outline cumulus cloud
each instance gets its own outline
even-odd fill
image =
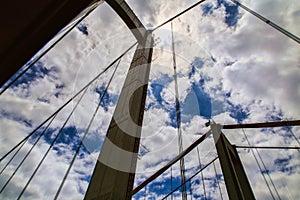
[[[243,10],[239,9],[237,24],[232,27],[225,21],[228,14],[228,7],[224,4],[217,5],[221,2],[210,1],[207,5],[211,6],[211,11],[203,15],[204,10],[200,7],[194,9],[173,21],[178,78],[179,86],[181,104],[184,105],[188,92],[192,88],[192,84],[199,83],[197,87],[202,87],[204,92],[210,95],[212,103],[211,107],[213,119],[218,123],[225,124],[248,122],[276,121],[299,116],[297,106],[300,98],[299,93],[299,76],[298,72],[299,60],[299,49],[294,42]],[[165,25],[156,35],[160,41],[155,52],[155,62],[163,63],[168,77],[172,77],[172,61],[170,25]],[[279,9],[283,4],[272,2],[272,6],[279,12],[274,12],[265,5],[257,5],[253,2],[249,6],[262,12],[263,15],[280,24],[276,19],[280,19],[284,27],[295,27],[291,29],[297,35],[295,20],[285,15],[292,15],[294,9],[290,7],[289,14]],[[288,137],[276,132],[276,137],[266,134],[262,136],[256,132],[256,139],[252,144],[271,145],[290,145],[292,141],[281,143]],[[202,116],[202,123],[196,123],[191,119],[183,125],[184,144],[190,145],[195,137],[188,138],[189,133],[200,132],[200,127],[207,121]],[[174,93],[166,91],[174,91],[174,80],[170,80],[161,93],[166,101],[174,102]],[[227,133],[233,143],[244,143],[243,135],[234,133]],[[258,184],[253,186],[257,196],[271,195],[264,191],[258,190],[266,185]],[[280,156],[275,154],[268,158],[269,162],[266,166],[271,167]],[[139,162],[141,165],[151,153],[147,153]],[[198,58],[198,67],[193,69],[194,58]],[[260,171],[250,171],[249,174],[255,173],[261,179]],[[275,170],[273,179],[279,182]],[[251,162],[254,170],[255,162],[252,157]],[[187,124],[195,128],[187,128]],[[227,2],[227,6],[234,4]],[[267,14],[262,10],[268,10]],[[160,67],[153,70],[161,70]],[[291,154],[297,153],[292,151]]]
[[[297,119],[300,113],[298,103],[300,99],[299,48],[296,43],[244,11],[228,1],[214,1],[210,0],[193,9],[173,21],[180,106],[181,104],[183,144],[184,149],[210,129],[203,125],[210,119],[222,124],[271,121]],[[118,16],[104,3],[36,64],[35,68],[1,96],[0,122],[2,133],[0,155],[3,155],[22,138],[99,73],[113,60],[136,41],[133,36]],[[154,32],[156,45],[154,50],[141,140],[140,155],[137,166],[136,185],[144,180],[178,154],[175,100],[175,86],[173,74],[171,29],[170,22]],[[85,148],[77,159],[62,191],[60,198],[82,199],[86,191],[89,180],[112,115],[133,54],[134,50],[123,57],[108,92],[105,105],[101,106],[84,144]],[[41,178],[34,179],[25,194],[26,199],[52,198],[57,188],[74,152],[66,138],[51,150],[46,162],[38,173]],[[299,174],[299,155],[297,151],[276,150],[276,153],[261,149],[260,153],[282,198],[287,199],[299,196],[297,188],[297,174]],[[197,1],[139,1],[129,0],[127,1],[146,27],[152,28],[173,16]],[[298,1],[294,0],[289,3],[275,1],[250,1],[245,4],[296,35],[300,35],[297,25],[299,17]],[[76,127],[76,142],[81,137],[99,101],[99,97],[113,72],[111,68],[96,82],[90,86],[66,127]],[[31,156],[15,176],[1,197],[13,200],[17,194],[11,191],[20,191],[48,146],[50,139],[43,137]],[[252,145],[271,146],[281,146],[297,145],[287,128],[249,130],[245,131]],[[264,200],[270,196],[252,153],[246,149],[240,149],[239,153],[256,196]],[[171,191],[170,184],[172,178],[173,188],[180,184],[180,169],[178,163],[172,167],[172,177],[170,169],[146,187],[147,198],[159,198]],[[217,170],[217,179],[212,165],[203,171],[204,181],[208,196],[214,199],[220,199],[216,183],[219,181],[223,197],[227,194],[219,162],[216,162]],[[217,154],[211,137],[199,146],[202,166],[211,161]],[[197,150],[193,150],[185,159],[187,178],[200,169]],[[51,126],[54,135],[80,98],[78,97],[61,112]],[[202,180],[200,174],[192,180],[192,186],[188,194],[196,198],[203,198]],[[241,130],[223,131],[233,144],[248,145]],[[16,159],[1,177],[1,187],[17,165]],[[32,141],[21,150],[22,155],[32,146]],[[180,191],[176,191],[174,195],[175,199],[180,198]],[[299,128],[292,128],[294,134],[299,135]],[[73,138],[66,133],[65,137]],[[139,193],[138,198],[144,195]]]

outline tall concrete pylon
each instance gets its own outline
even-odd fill
[[[220,163],[221,167],[223,173],[229,199],[233,200],[237,199],[242,200],[255,200],[255,197],[248,179],[244,169],[238,153],[234,147],[225,136],[221,131],[222,126],[219,124],[215,124],[213,121],[211,124],[211,129],[215,143],[216,148]]]
[[[141,132],[145,104],[152,56],[152,49],[153,41],[151,32],[147,31],[124,0],[108,0],[107,3],[113,8],[129,27],[139,43],[135,52],[123,87],[113,116],[97,162],[85,197],[86,200],[103,199],[131,199],[136,168]]]

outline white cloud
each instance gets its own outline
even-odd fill
[[[218,100],[218,105],[212,106],[219,111],[212,117],[217,123],[232,124],[237,122],[230,114],[228,102],[248,110],[248,115],[244,122],[262,122],[271,120],[270,115],[282,115],[284,119],[297,118],[300,113],[298,106],[300,99],[299,48],[296,43],[239,8],[241,14],[237,26],[229,28],[225,22],[226,8],[222,7],[203,17],[200,5],[174,21],[175,44],[180,100],[184,103],[193,82],[199,82],[201,78],[206,77],[202,88],[214,100]],[[26,87],[17,87],[6,92],[0,98],[1,109],[12,116],[18,116],[33,123],[32,128],[36,126],[70,97],[132,44],[135,40],[125,25],[107,5],[103,4],[84,22],[87,26],[88,35],[84,35],[76,29],[41,60],[46,68],[57,67],[53,75],[34,81]],[[147,100],[147,105],[156,104],[147,110],[144,118],[143,135],[140,142],[151,151],[141,157],[138,163],[136,180],[139,182],[161,167],[178,154],[177,137],[177,130],[170,125],[171,120],[169,112],[175,109],[175,104],[170,25],[168,24],[155,33],[159,39],[154,52],[150,79],[155,82],[165,74],[172,79],[163,84],[161,95],[166,103],[162,105],[157,103],[152,90]],[[292,198],[298,196],[297,181],[299,170],[299,159],[293,151],[281,151],[277,154],[263,151],[262,155],[265,159],[266,165],[274,170],[271,175],[283,198]],[[67,146],[61,145],[62,149],[69,154],[57,156],[53,150],[39,174],[43,178],[34,180],[27,194],[29,199],[35,199],[54,196],[56,188],[51,185],[58,186],[67,166],[66,160],[73,153]],[[135,1],[128,1],[141,20],[148,28],[159,24],[190,5],[196,1]],[[293,0],[289,3],[269,0],[264,2],[256,1],[247,2],[248,6],[296,34],[300,35],[297,25],[300,16],[298,2]],[[90,142],[92,155],[86,155],[75,162],[76,172],[72,171],[63,189],[61,198],[82,199],[87,186],[85,176],[91,174],[97,154],[94,145]],[[75,125],[81,135],[98,103],[98,96],[93,89],[107,82],[113,69],[111,69],[96,83],[89,89],[68,125]],[[1,130],[5,130],[5,134],[1,135],[1,155],[20,140],[31,128],[13,118],[2,116],[0,122]],[[286,136],[286,131],[276,129],[276,134],[252,130],[246,132],[252,145],[295,145],[295,142]],[[208,120],[196,114],[182,123],[184,148],[188,146],[208,130],[203,126]],[[265,186],[254,159],[248,151],[241,151],[241,156],[254,188],[255,194],[263,199],[268,197]],[[20,170],[4,195],[16,195],[10,192],[20,190],[30,171],[48,146],[45,142],[36,149],[24,168]],[[88,135],[89,142],[97,139],[101,140],[109,124],[115,106],[111,102],[107,111],[101,108],[90,130],[94,135]],[[132,50],[129,55],[123,58],[109,91],[110,95],[117,95],[120,91],[133,54]],[[287,165],[296,168],[295,175],[287,175],[276,168],[274,161],[280,157],[289,156],[293,158]],[[211,138],[199,146],[204,164],[208,162],[216,152]],[[210,167],[203,171],[207,179],[205,183],[209,195],[217,199],[219,194],[213,188],[214,169]],[[240,131],[223,131],[233,143],[248,145]],[[59,115],[51,127],[60,127],[75,104],[76,100]],[[197,154],[194,150],[185,160],[187,168],[192,169],[198,166]],[[203,62],[203,66],[196,69],[194,74],[188,79],[195,56]],[[202,184],[194,184],[194,193],[201,193]],[[156,181],[161,182],[171,174],[169,170]],[[174,177],[180,175],[178,163],[173,169]],[[158,198],[159,194],[152,191],[151,196]],[[46,99],[50,103],[38,101],[38,98]],[[55,86],[64,84],[63,88],[59,89]],[[294,128],[294,132],[298,134],[300,129]],[[55,92],[60,92],[59,97],[54,96]],[[217,1],[210,1],[215,7]],[[13,169],[5,171],[5,176]],[[223,191],[226,187],[221,183]],[[218,109],[221,105],[225,109]],[[230,92],[230,96],[224,96]],[[190,176],[192,172],[186,172]]]

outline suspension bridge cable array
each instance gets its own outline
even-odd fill
[[[14,151],[16,151],[0,173],[0,175],[13,160],[18,153],[31,136],[49,121],[49,123],[42,133],[38,137],[38,138],[13,173],[13,174],[1,189],[0,193],[4,190],[7,185],[21,166],[39,140],[48,128],[58,113],[81,93],[83,93],[76,105],[55,137],[41,161],[19,196],[18,199],[23,195],[30,182],[51,149],[54,145],[59,136],[87,90],[89,86],[118,61],[115,69],[100,99],[96,109],[82,137],[70,164],[57,191],[54,199],[57,199],[61,191],[79,152],[87,135],[105,95],[118,67],[121,59],[128,51],[136,45],[136,43],[114,61],[103,71],[92,80],[55,112],[28,135],[6,154],[0,159],[0,163],[3,160]],[[185,173],[184,159],[182,143],[181,120],[180,105],[179,101],[177,77],[176,67],[175,50],[173,30],[173,20],[197,6],[206,0],[201,0],[163,23],[152,30],[153,31],[170,22],[171,21],[172,39],[173,62],[175,86],[177,123],[178,137],[179,155],[183,155],[180,159],[181,185],[174,189],[172,185],[172,164],[171,167],[171,192],[162,199],[166,199],[169,195],[173,200],[173,193],[182,187],[183,199],[187,199],[186,188],[186,183],[189,182],[190,186],[190,192],[192,198],[192,195],[191,179],[201,172],[201,175],[205,198],[206,200],[206,193],[203,174],[203,170],[211,164],[213,164],[217,182],[220,192],[221,199],[223,199],[221,190],[214,161],[219,157],[217,157],[194,174],[193,176],[186,180]],[[253,150],[255,148],[258,156],[275,191],[279,199],[281,199],[262,158],[257,148],[276,149],[299,149],[299,147],[267,147],[251,146],[246,134],[243,129],[244,134],[249,146],[236,146],[236,148],[250,148],[273,199],[276,199],[264,174],[261,166]],[[44,55],[52,48],[87,16],[91,12],[97,7],[95,7],[89,11],[70,28],[66,30],[60,38],[59,38],[44,51],[39,55],[14,79],[0,91],[0,95],[8,88],[12,85],[25,73]],[[274,28],[298,43],[300,43],[300,39],[296,36],[289,32],[267,19],[258,14],[235,0],[230,0]],[[200,167],[202,167],[198,147],[197,148],[199,163]],[[295,139],[300,144],[298,139],[289,128],[290,132]],[[145,197],[146,195],[146,184],[145,187]]]
[[[281,200],[281,198],[275,185],[270,175],[269,171],[266,166],[258,150],[259,149],[255,149],[260,160],[264,168],[266,173],[269,178],[270,181],[272,185],[279,200]]]
[[[298,144],[299,146],[300,144],[300,143],[298,139],[294,133],[293,132],[291,128],[288,128],[288,129],[290,133],[294,138],[297,142]]]
[[[300,143],[297,137],[292,130],[292,128],[287,125],[288,130],[294,139],[295,139],[299,146],[300,146]],[[299,154],[300,153],[300,149],[298,149]]]
[[[216,181],[218,186],[221,199],[223,200],[222,192],[221,189],[220,184],[218,178],[218,176],[215,164],[213,161],[214,173],[215,171]]]
[[[22,165],[34,148],[40,139],[44,134],[49,127],[52,123],[56,116],[56,114],[50,121],[48,124],[40,134],[34,143],[26,154],[18,165],[15,169],[11,176],[9,178],[3,186],[1,190],[0,191],[1,194],[11,180]],[[17,150],[20,150],[21,149],[23,145],[21,145],[19,149]],[[4,169],[9,165],[7,164]],[[24,144],[27,142],[25,141],[23,144]],[[10,162],[12,160],[11,158]],[[16,155],[15,153],[14,156]]]
[[[60,135],[63,129],[73,113],[81,100],[84,95],[86,91],[85,89],[85,91],[79,100],[76,105],[72,110],[68,117],[59,131],[52,142],[44,155],[36,168],[33,173],[26,185],[23,189],[21,193],[22,194],[26,189],[30,182],[34,176],[45,159],[49,152],[52,147],[56,141],[57,139]],[[19,165],[16,169],[13,174],[4,185],[0,191],[0,193],[2,193],[4,189],[5,189],[7,185],[13,177],[14,175],[21,165]],[[24,160],[20,163],[22,164],[25,159],[22,159]],[[27,157],[26,155],[25,157]]]
[[[204,194],[205,200],[207,200],[207,198],[205,186],[203,172],[201,171],[200,173],[202,185],[204,192]],[[197,149],[197,153],[198,157],[199,166],[201,169],[202,164],[201,163],[200,155],[198,146],[195,148]]]
[[[5,86],[1,89],[0,94],[0,95],[6,91],[9,87],[25,73],[43,56],[49,51],[58,43],[71,31],[83,20],[95,9],[98,5],[94,7],[93,7],[86,13],[75,23],[68,29],[64,32],[61,37],[57,38],[57,40],[41,53],[41,54],[34,58],[34,60],[19,74]],[[266,23],[287,36],[298,43],[300,43],[300,38],[267,19],[259,14],[250,9],[241,3],[235,0],[230,0],[234,3],[255,16]],[[206,1],[205,0],[201,0],[171,18],[154,28],[152,31],[154,31],[159,28],[172,21],[178,17],[184,14],[202,3]]]
[[[5,165],[2,169],[0,173],[0,176],[2,174],[5,169],[6,169],[9,164],[10,166],[10,164],[18,153],[22,148],[25,144],[27,140],[25,141],[21,144],[17,150],[10,159]]]
[[[269,175],[269,171],[266,166],[258,150],[259,149],[297,149],[299,152],[300,147],[288,147],[272,146],[251,146],[249,141],[244,131],[244,134],[248,142],[249,146],[235,146],[238,148],[248,148],[255,149],[260,160],[271,183],[275,191],[278,198],[278,199],[282,199],[281,198],[277,189],[272,179],[270,173]]]
[[[57,140],[61,135],[67,123],[75,111],[85,94],[88,88],[89,87],[87,87],[82,94],[74,107],[63,124],[63,125],[58,132],[52,141],[44,155],[40,161],[32,174],[24,187],[19,195],[17,199],[20,199],[23,194],[32,180],[35,175],[46,158],[52,148],[56,142]]]
[[[170,161],[164,166],[153,174],[143,182],[135,188],[134,189],[132,192],[132,195],[136,194],[139,191],[145,186],[149,183],[155,179],[163,173],[170,167],[178,161],[183,157],[193,150],[196,146],[203,142],[209,135],[210,137],[211,131],[209,131],[204,134],[187,148],[181,153],[179,154],[174,158]]]
[[[30,137],[40,128],[55,115],[58,113],[66,106],[71,102],[81,93],[95,81],[111,67],[121,58],[131,50],[137,43],[136,41],[133,45],[132,45],[124,52],[111,63],[102,71],[82,88],[59,108],[45,120],[37,127],[31,132],[23,139],[17,144],[9,151],[3,156],[1,157],[0,162],[4,159],[12,152],[17,148],[25,141]]]
[[[180,154],[183,150],[183,142],[181,124],[181,114],[179,98],[178,85],[177,78],[176,63],[175,44],[174,39],[173,24],[171,20],[171,24],[172,42],[172,52],[173,64],[174,76],[173,74],[175,85],[175,98],[176,114],[177,124],[178,142],[178,146],[179,152]],[[180,169],[181,181],[182,183],[185,182],[185,169],[184,158],[183,156],[180,160]],[[183,200],[187,200],[186,184],[182,185],[182,198]]]
[[[93,114],[85,131],[83,136],[80,141],[80,143],[77,148],[75,153],[73,156],[72,161],[71,161],[67,170],[59,187],[55,195],[54,199],[56,200],[58,197],[67,178],[71,169],[78,154],[88,133],[92,124],[94,121],[96,114],[97,114],[103,100],[114,77],[120,63],[121,59],[119,59],[119,61],[116,66],[109,80],[105,89],[102,94],[98,104]]]
[[[268,181],[267,181],[262,169],[254,152],[253,149],[250,149],[253,156],[254,157],[257,164],[261,173],[266,184],[271,195],[273,199],[274,200],[275,200],[275,198],[271,189],[269,185]],[[243,128],[242,129],[243,133],[247,142],[249,146],[251,146],[250,142]]]
[[[185,184],[197,175],[202,171],[212,164],[214,161],[218,159],[218,157],[215,157],[215,158],[199,170],[192,176],[186,180],[184,181],[186,182],[182,183],[178,186],[165,196],[161,199],[163,200],[166,199],[168,197],[173,193],[176,191]]]

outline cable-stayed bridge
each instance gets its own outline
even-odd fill
[[[182,76],[182,60],[179,45],[190,38],[183,38],[175,31],[176,20],[204,4],[203,0],[195,3],[153,28],[146,28],[125,1],[107,0],[106,4],[112,8],[125,23],[136,40],[131,45],[112,60],[97,74],[91,73],[92,77],[85,84],[76,85],[73,93],[50,114],[38,113],[42,119],[39,124],[33,126],[30,121],[25,121],[29,128],[18,138],[14,145],[5,148],[1,157],[1,197],[9,199],[24,199],[34,195],[33,182],[47,182],[42,174],[51,175],[51,165],[56,165],[46,160],[56,155],[61,158],[65,164],[58,180],[58,184],[50,185],[52,193],[47,199],[61,199],[69,179],[76,173],[76,160],[87,158],[94,160],[88,176],[81,172],[81,178],[88,185],[82,193],[85,199],[156,199],[251,199],[260,198],[262,194],[272,199],[286,199],[285,187],[274,177],[276,173],[291,173],[293,177],[298,175],[299,139],[295,131],[300,124],[300,120],[273,120],[273,122],[239,123],[228,124],[211,119],[214,109],[218,110],[216,104],[203,101],[208,97],[198,92],[197,87],[201,89],[203,85],[193,85],[195,99],[183,103],[180,91]],[[81,22],[103,4],[99,1],[80,4],[67,2],[49,4],[48,13],[41,14],[38,24],[36,20],[28,21],[32,28],[26,37],[20,37],[20,46],[3,46],[4,55],[1,66],[12,66],[6,71],[2,68],[3,77],[1,95],[4,96],[18,85],[26,85],[31,73],[42,67],[40,60],[76,28],[85,35],[89,35],[87,27]],[[153,137],[143,135],[143,128],[152,122],[143,121],[149,110],[156,109],[158,105],[165,108],[170,114],[169,128],[151,131],[162,135],[154,140],[163,149],[165,144],[173,141],[162,141],[172,128],[176,146],[173,157],[160,161],[158,165],[146,173],[137,166],[153,152],[158,151],[146,139]],[[240,2],[233,1],[228,5],[244,10],[289,41],[299,45],[299,38],[293,34]],[[95,137],[89,134],[98,134],[99,129],[95,128],[101,110],[110,110],[110,91],[116,85],[120,85],[119,93],[115,100],[113,115],[109,118],[104,135]],[[189,142],[184,141],[187,121],[185,114],[186,109],[193,109],[206,120],[201,122]],[[253,190],[255,177],[251,177],[253,168],[245,168],[240,155],[254,163],[260,176],[264,192]],[[121,85],[113,81],[127,55],[132,59],[126,63],[128,71]],[[82,106],[87,105],[91,91],[98,93],[96,104],[89,111],[82,113]],[[154,49],[168,48],[169,64],[159,63],[159,56]],[[158,79],[152,70],[156,65],[169,71],[169,76]],[[275,139],[275,143],[251,141],[249,134],[258,129],[263,141]],[[77,129],[71,125],[73,120],[80,121],[81,115],[86,116],[84,128]],[[173,90],[164,96],[172,100],[164,100],[156,89],[160,90],[168,84]],[[169,44],[162,43],[156,36],[161,34],[161,39],[167,33],[162,29],[168,29]],[[268,151],[277,152],[281,156],[274,160],[267,161]],[[41,46],[58,30],[61,30],[49,43],[40,50]],[[160,104],[151,103],[151,94],[149,94],[149,82],[154,97]],[[37,160],[31,158],[41,146],[43,150]],[[273,162],[285,166],[276,171],[276,167],[268,165]],[[203,67],[204,63],[198,60],[193,66]],[[18,180],[22,180],[15,189],[11,185]],[[246,116],[240,111],[237,121]],[[25,48],[29,51],[22,56],[18,56]],[[190,72],[187,78],[191,80],[195,72]],[[26,162],[32,162],[30,169],[26,169]],[[41,97],[41,102],[50,103],[47,99]],[[82,11],[69,25],[68,20],[73,18]],[[215,62],[212,55],[208,65]],[[238,130],[238,135],[227,130]],[[297,164],[291,164],[292,157]],[[101,149],[100,154],[95,156],[96,152]],[[64,17],[65,21],[56,21]],[[57,99],[62,94],[56,93]],[[44,28],[52,31],[46,33]],[[153,79],[159,83],[152,84]],[[282,144],[276,140],[283,139]],[[20,171],[24,172],[20,178]],[[236,137],[240,138],[233,143]],[[42,173],[43,168],[48,170]]]

